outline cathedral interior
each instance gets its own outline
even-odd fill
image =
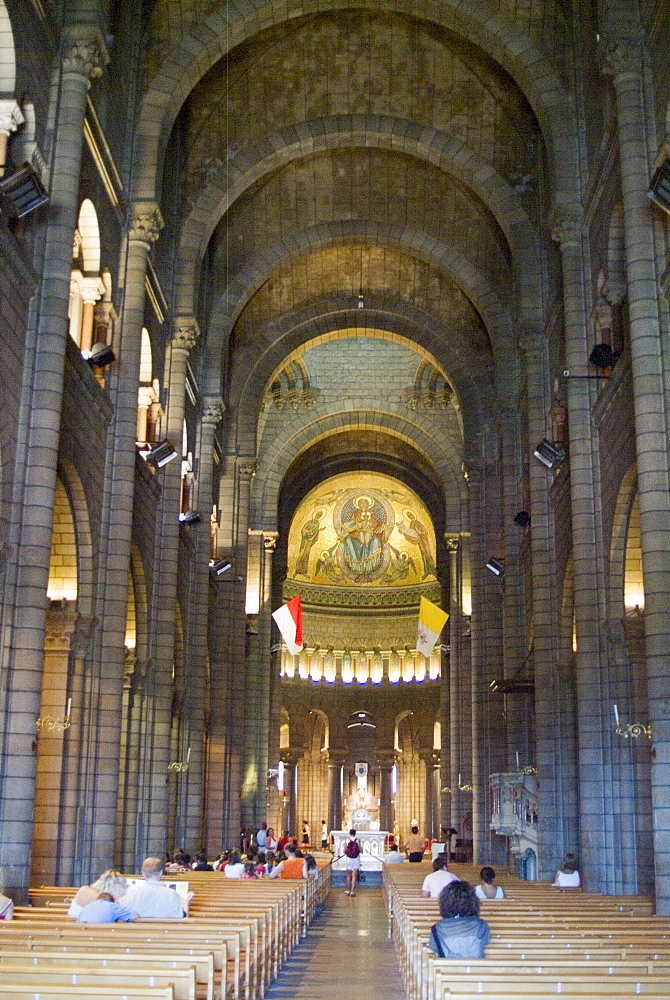
[[[464,860],[506,865],[527,879],[549,879],[567,850],[577,853],[587,889],[608,894],[652,893],[659,914],[670,914],[670,228],[670,8],[662,0],[0,0],[0,340],[0,514],[1,660],[0,859],[8,892],[21,901],[31,884],[84,884],[106,867],[136,872],[144,857],[181,846],[215,855],[264,820],[276,830],[361,828],[407,835],[414,821],[431,840],[452,829]],[[272,620],[272,611],[299,594],[303,613],[304,649],[291,656]],[[422,596],[450,615],[430,657],[417,651],[417,615]]]

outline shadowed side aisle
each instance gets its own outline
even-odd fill
[[[295,951],[266,996],[270,1000],[330,1000],[339,994],[362,1000],[407,1000],[392,942],[387,938],[388,920],[381,889],[361,888],[352,900],[340,890],[333,889],[325,903],[321,917],[311,924],[308,936]]]

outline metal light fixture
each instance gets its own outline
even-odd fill
[[[513,520],[516,525],[520,527],[524,528],[530,525],[531,521],[530,515],[525,511],[519,511],[515,516]]]
[[[670,214],[670,161],[665,160],[658,168],[653,176],[650,189],[647,193],[649,198],[656,204],[666,212]]]
[[[115,355],[110,346],[105,343],[99,342],[94,344],[90,350],[83,351],[82,355],[85,359],[92,367],[103,368],[113,363],[116,359]]]
[[[49,196],[34,168],[27,162],[19,167],[5,174],[0,180],[0,201],[6,214],[14,218],[21,218],[30,213],[49,201]]]
[[[210,563],[210,572],[215,579],[217,579],[232,568],[232,564],[224,559]]]
[[[612,369],[620,355],[619,351],[613,351],[610,345],[604,343],[600,343],[595,346],[591,352],[588,359],[589,363],[602,370]]]
[[[199,523],[201,520],[201,516],[198,511],[191,510],[187,511],[179,514],[179,521],[186,525],[191,525]]]
[[[161,468],[178,456],[178,452],[174,447],[169,440],[166,439],[152,446],[146,457],[147,462],[157,468]]]
[[[504,575],[504,567],[503,562],[493,557],[488,560],[486,564],[486,568],[493,574],[497,577],[500,577]]]
[[[562,464],[565,459],[565,451],[555,448],[545,437],[537,446],[533,453],[534,456],[548,468],[552,469]]]

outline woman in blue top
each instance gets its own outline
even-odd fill
[[[445,887],[440,894],[439,899],[440,911],[443,919],[433,926],[428,945],[440,958],[473,959],[483,958],[485,947],[490,941],[490,930],[486,922],[479,918],[479,902],[471,885],[462,881],[454,881]]]

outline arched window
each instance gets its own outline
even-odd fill
[[[140,449],[145,449],[160,439],[160,424],[162,413],[160,405],[160,385],[159,380],[153,378],[153,356],[150,336],[147,329],[143,327],[141,336],[140,383],[138,390],[137,445]]]
[[[81,206],[73,243],[73,262],[71,275],[69,315],[71,336],[82,352],[90,351],[95,342],[95,304],[104,297],[108,289],[100,273],[100,239],[97,215],[94,205],[89,199],[85,199]]]
[[[57,478],[56,485],[52,540],[47,595],[49,599],[75,601],[78,595],[78,568],[76,531],[70,501],[61,480]]]
[[[640,524],[639,495],[636,493],[631,504],[626,539],[624,585],[624,603],[626,612],[643,609],[645,601],[641,547]]]

